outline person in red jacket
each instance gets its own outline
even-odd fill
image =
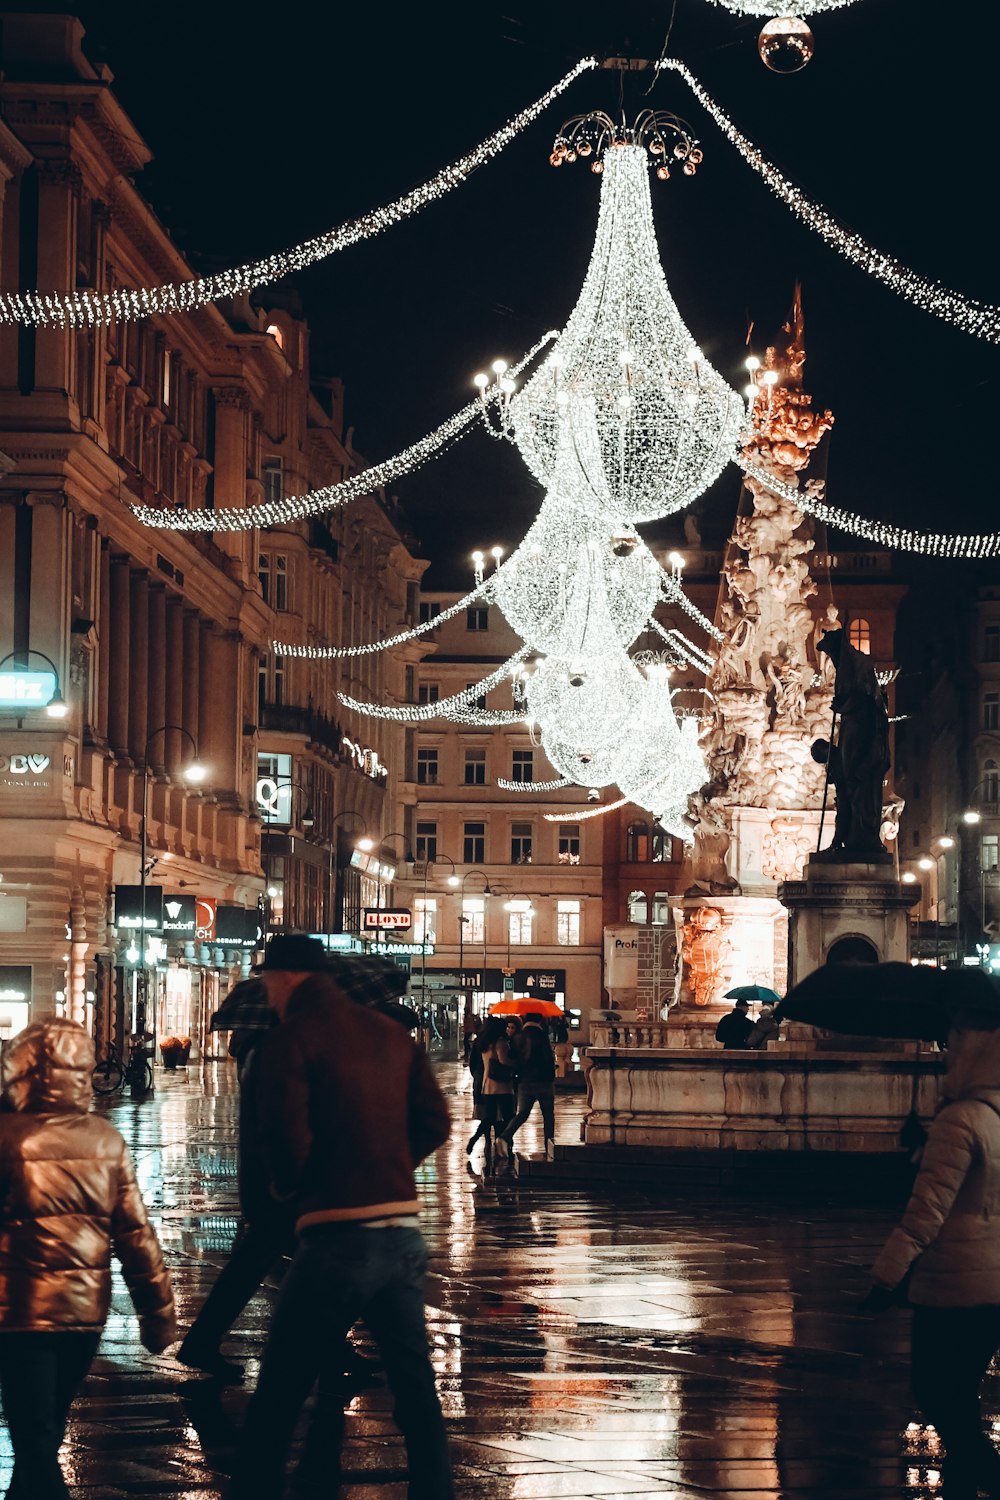
[[[427,1253],[419,1228],[414,1167],[449,1137],[449,1113],[425,1055],[399,1024],[348,999],[328,975],[264,970],[271,999],[286,1017],[263,1044],[258,1061],[257,1126],[274,1196],[294,1203],[297,1250],[282,1288],[262,1362],[257,1389],[248,1407],[231,1493],[233,1500],[280,1500],[294,1426],[332,1347],[338,1348],[354,1321],[363,1318],[378,1347],[394,1399],[394,1416],[407,1444],[410,1500],[453,1500],[447,1440],[426,1336],[423,1290]],[[296,1477],[300,1485],[314,1482],[325,1495],[337,1493],[344,1412],[324,1407],[324,1421],[312,1423]]]
[[[16,1462],[8,1496],[23,1500],[70,1500],[58,1459],[71,1403],[94,1358],[111,1304],[111,1254],[117,1256],[139,1317],[142,1342],[151,1352],[161,1352],[177,1339],[172,1290],[157,1239],[148,1219],[125,1141],[111,1123],[90,1113],[95,1046],[81,1025],[54,1017],[31,1024],[5,1045],[2,1064],[3,1111],[0,1115],[0,1390]]]

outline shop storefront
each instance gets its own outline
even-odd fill
[[[0,965],[0,1042],[7,1040],[28,1024],[31,997],[32,969],[30,965]]]

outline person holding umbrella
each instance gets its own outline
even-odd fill
[[[765,1047],[767,1041],[777,1034],[777,1028],[772,1021],[770,1026],[762,1027],[750,1019],[749,1013],[750,1005],[754,1003],[773,1005],[779,1002],[780,998],[774,990],[757,984],[736,987],[727,992],[724,998],[733,999],[735,1003],[731,1012],[721,1018],[716,1029],[715,1039],[723,1044],[724,1050],[741,1050],[750,1047]],[[756,1041],[752,1039],[754,1031],[759,1028]]]
[[[525,1123],[535,1104],[539,1105],[542,1115],[546,1160],[554,1160],[554,1097],[555,1059],[544,1013],[535,1009],[525,1015],[523,1028],[513,1045],[513,1055],[517,1078],[516,1111],[514,1118],[496,1135],[495,1150],[498,1161],[506,1160],[516,1132]]]

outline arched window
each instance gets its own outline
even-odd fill
[[[650,827],[645,821],[636,821],[628,826],[626,840],[626,862],[648,862],[650,858]]]
[[[848,631],[849,643],[859,651],[865,654],[871,654],[871,634],[869,621],[859,617],[850,622]]]
[[[988,804],[996,804],[1000,799],[1000,768],[995,760],[991,759],[984,763],[982,783],[983,793],[983,801]]]
[[[671,862],[673,855],[673,839],[659,824],[654,823],[652,830],[651,847],[651,859],[653,863]]]
[[[283,332],[278,324],[272,324],[267,326],[266,333],[274,339],[280,349],[284,349],[285,340]]]
[[[645,892],[634,890],[628,896],[628,921],[646,925],[648,918],[648,900]]]
[[[656,891],[653,897],[652,906],[652,924],[657,925],[664,925],[670,923],[669,893],[665,891]]]

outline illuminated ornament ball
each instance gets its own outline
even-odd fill
[[[758,41],[758,52],[766,67],[777,74],[792,74],[804,68],[813,56],[814,38],[809,26],[802,19],[792,16],[774,18],[765,24],[760,33]]]

